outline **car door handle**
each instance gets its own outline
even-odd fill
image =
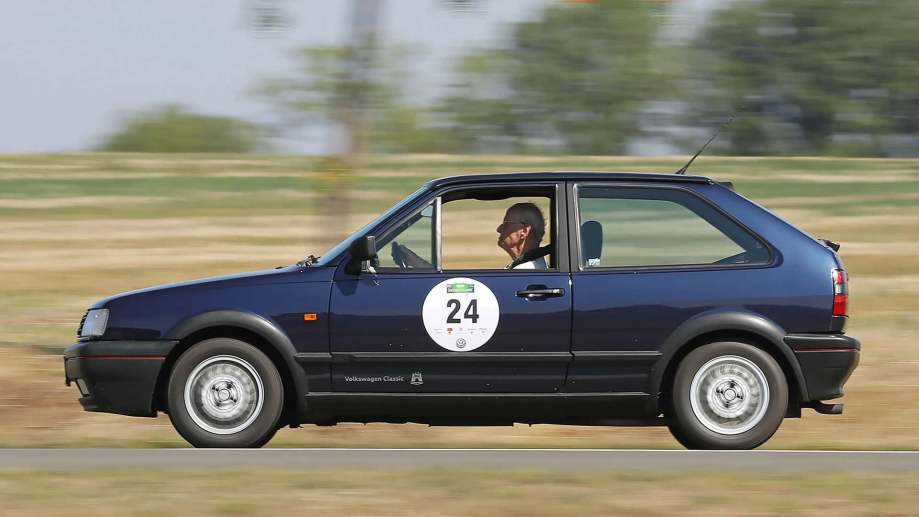
[[[516,291],[516,297],[524,297],[529,300],[544,300],[551,297],[563,297],[566,291],[562,288],[547,288],[546,286],[538,285],[539,286],[533,285],[524,290]]]

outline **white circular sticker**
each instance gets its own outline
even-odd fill
[[[474,350],[482,346],[493,336],[498,324],[500,311],[497,299],[491,290],[481,282],[467,278],[452,278],[435,285],[426,297],[423,306],[423,323],[428,334],[439,346],[450,351],[465,352]]]

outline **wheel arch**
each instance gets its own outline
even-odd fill
[[[287,335],[277,326],[261,316],[247,312],[226,310],[203,313],[182,321],[166,333],[167,339],[180,341],[167,356],[157,380],[154,392],[154,405],[156,410],[166,411],[165,402],[166,388],[175,363],[182,354],[196,344],[207,339],[221,337],[235,339],[249,343],[266,354],[278,370],[281,377],[285,395],[284,407],[281,423],[287,425],[299,424],[301,414],[305,411],[305,395],[308,391],[308,381],[303,371],[294,359],[295,349]]]
[[[758,314],[746,312],[717,312],[700,315],[686,322],[673,332],[660,349],[661,357],[652,368],[648,381],[648,392],[650,396],[651,411],[659,413],[666,410],[662,402],[666,401],[678,365],[686,355],[705,344],[717,341],[746,341],[767,351],[779,364],[789,383],[789,392],[798,396],[789,398],[789,403],[809,400],[806,383],[801,368],[791,349],[784,341],[785,331],[778,324]]]

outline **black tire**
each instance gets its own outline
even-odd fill
[[[228,338],[214,338],[197,343],[180,356],[173,369],[167,389],[167,401],[171,422],[179,434],[192,445],[199,448],[258,448],[266,444],[276,433],[284,402],[283,384],[276,367],[264,353],[248,343]]]
[[[678,366],[673,383],[671,433],[681,444],[690,449],[713,449],[736,450],[753,449],[763,444],[779,429],[786,412],[789,393],[787,381],[781,368],[772,356],[763,350],[749,344],[737,342],[719,342],[705,345],[689,353]],[[695,410],[693,406],[692,385],[699,374]],[[736,419],[732,415],[731,411],[742,411]],[[713,408],[710,399],[722,404]],[[761,388],[763,379],[768,390]]]

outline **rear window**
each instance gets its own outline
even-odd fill
[[[622,187],[579,187],[578,192],[578,206],[580,222],[581,267],[588,268],[748,264],[768,262],[769,250],[756,238],[708,203],[693,194],[679,189]]]

